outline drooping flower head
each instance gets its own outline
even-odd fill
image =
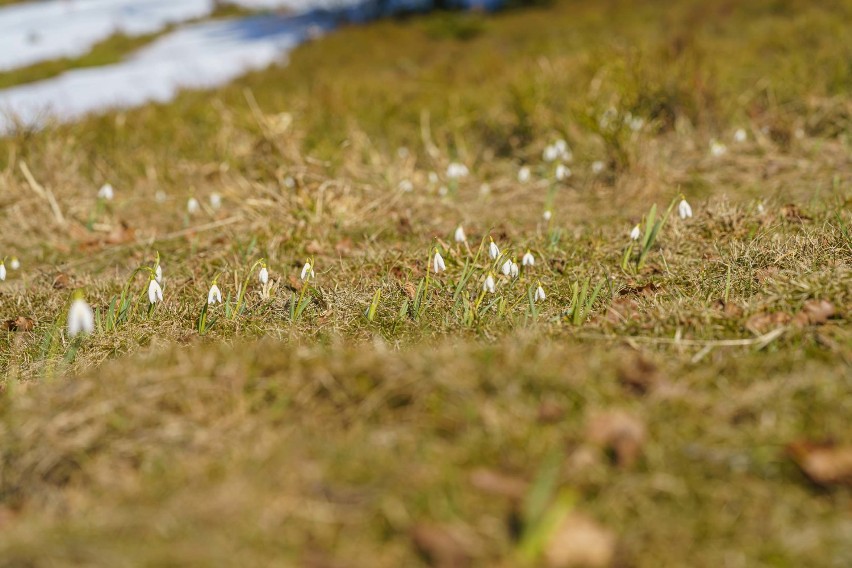
[[[494,243],[493,237],[488,237],[490,238],[489,251],[489,255],[492,260],[496,259],[500,256],[500,252],[499,248],[495,242]]]
[[[302,269],[300,277],[302,281],[306,281],[309,278],[314,278],[315,276],[313,265],[313,260],[310,258],[306,260],[306,261]]]
[[[489,272],[484,282],[483,286],[483,290],[490,293],[495,293],[495,283],[493,273]]]
[[[199,212],[200,208],[200,205],[197,199],[193,196],[188,199],[187,204],[187,212],[189,215],[193,215]]]
[[[678,213],[681,219],[691,218],[693,215],[692,209],[688,202],[683,197],[678,206]]]
[[[67,319],[67,332],[70,339],[80,334],[91,334],[94,330],[94,314],[92,309],[83,297],[82,292],[78,290],[74,295],[69,311]]]
[[[6,279],[7,273],[4,260],[0,260],[0,281],[4,281]]]
[[[639,224],[636,224],[630,232],[629,237],[630,235],[630,239],[634,241],[638,241],[641,235]]]
[[[153,275],[152,275],[149,281],[148,289],[148,293],[149,303],[152,304],[163,301],[163,295],[162,288]]]
[[[109,201],[113,200],[114,196],[114,191],[113,187],[110,183],[106,183],[100,187],[97,194],[99,198],[105,200]]]
[[[518,174],[517,178],[520,183],[525,183],[529,181],[531,176],[531,172],[529,166],[523,166],[518,170]]]
[[[535,265],[535,259],[533,255],[530,250],[526,250],[528,251],[523,255],[522,260],[522,266],[527,267],[531,267]]]
[[[18,258],[14,256],[10,258],[10,268],[13,270],[18,270],[20,267],[20,262]]]
[[[537,301],[542,301],[546,299],[546,295],[544,290],[540,282],[538,282],[537,288],[535,292],[534,301],[539,302]]]
[[[222,295],[220,290],[217,284],[218,276],[217,274],[213,280],[210,289],[208,293],[208,297],[207,301],[208,305],[213,305],[217,303],[222,303]]]
[[[212,193],[209,197],[210,206],[214,210],[219,210],[222,204],[222,199],[220,194],[216,193]]]
[[[467,241],[465,232],[462,225],[459,225],[456,229],[454,234],[454,238],[455,242],[459,243],[463,243]]]
[[[433,269],[434,273],[438,274],[445,271],[446,269],[445,263],[443,258],[437,248],[434,249],[433,265]]]
[[[261,267],[259,272],[258,277],[260,283],[265,286],[268,282],[269,278],[269,274],[267,268],[265,260],[260,260],[260,267]]]

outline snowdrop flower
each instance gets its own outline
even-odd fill
[[[513,261],[512,261],[510,269],[510,273],[509,276],[513,278],[517,278],[519,275],[519,268],[518,264]]]
[[[197,213],[200,209],[200,205],[198,201],[195,197],[190,197],[187,202],[187,211],[189,215],[193,215]]]
[[[428,175],[428,179],[430,184],[437,184],[439,180],[438,174],[434,171],[430,171]]]
[[[4,261],[0,259],[0,281],[5,281],[7,273],[7,272]]]
[[[637,132],[643,128],[644,124],[644,120],[640,117],[632,117],[629,121],[629,127],[632,131]]]
[[[759,202],[757,205],[757,210],[758,214],[763,215],[765,212],[765,208],[763,202]]]
[[[727,153],[727,147],[723,144],[715,140],[711,140],[710,147],[710,152],[713,157],[719,157]]]
[[[154,304],[159,301],[162,302],[163,298],[162,288],[155,278],[151,278],[149,282],[148,291],[149,304]]]
[[[217,303],[222,303],[222,295],[215,278],[208,293],[208,305],[213,305]]]
[[[521,183],[525,183],[529,181],[531,176],[531,172],[529,166],[522,166],[518,171],[518,181]]]
[[[448,193],[448,189],[447,186],[441,185],[438,190],[438,194],[443,197],[444,195],[445,197]]]
[[[444,260],[439,252],[436,247],[433,262],[433,271],[437,274],[445,271],[446,269]]]
[[[10,268],[13,270],[18,270],[20,267],[20,263],[17,257],[12,257],[10,261]]]
[[[70,307],[67,319],[67,332],[70,339],[80,334],[91,334],[94,330],[94,314],[92,309],[89,305],[83,298],[81,292],[76,292]]]
[[[217,210],[221,207],[222,201],[221,196],[217,193],[212,193],[209,198],[210,205],[213,210]]]
[[[493,240],[493,238],[491,238],[489,246],[489,255],[491,259],[497,259],[500,255],[500,251],[497,245]]]
[[[290,189],[294,188],[296,184],[294,178],[291,176],[286,176],[284,180],[284,184],[286,188]]]
[[[269,280],[269,274],[265,263],[262,262],[258,277],[260,283],[265,286]]]
[[[746,131],[742,128],[740,128],[735,131],[734,136],[734,141],[738,143],[741,143],[746,141],[747,139],[747,135]]]
[[[543,152],[542,157],[545,162],[553,162],[559,157],[560,153],[558,148],[554,145],[549,145],[545,147]]]
[[[558,139],[554,144],[554,148],[555,147],[558,153],[558,157],[565,161],[569,162],[573,160],[573,152],[569,149],[566,141],[562,139]]]
[[[678,205],[678,213],[681,219],[691,218],[693,215],[692,209],[688,202],[683,198]]]
[[[540,282],[539,281],[537,288],[535,292],[534,299],[535,302],[542,301],[546,299],[546,295]]]
[[[167,199],[167,195],[164,191],[160,190],[158,190],[155,194],[155,201],[158,203],[164,203]]]
[[[305,282],[308,278],[314,278],[315,276],[314,270],[310,258],[305,263],[301,272],[300,279]]]
[[[114,190],[112,184],[106,183],[100,187],[97,194],[99,198],[109,201],[113,200],[114,196]]]
[[[592,163],[591,167],[593,174],[599,174],[603,172],[605,168],[605,165],[603,161],[597,160]]]
[[[456,243],[462,243],[466,242],[466,235],[463,226],[459,225],[456,229],[454,235],[454,239]]]
[[[469,174],[469,170],[465,165],[457,162],[453,162],[448,165],[446,173],[447,177],[453,179],[461,178],[465,177]]]
[[[566,179],[572,175],[571,170],[562,164],[560,164],[556,167],[555,176],[558,181],[562,181]]]
[[[546,221],[550,221],[550,220],[552,216],[552,212],[548,209],[543,212],[543,219]]]
[[[493,274],[489,272],[484,282],[483,287],[483,291],[491,293],[495,293],[495,282],[493,276]]]
[[[511,259],[507,259],[503,264],[501,268],[501,272],[502,272],[504,276],[510,276],[513,263]]]
[[[522,266],[527,267],[531,267],[535,265],[535,259],[530,250],[526,250],[528,251],[523,255],[522,260]]]
[[[638,224],[636,224],[630,232],[630,239],[634,241],[638,241],[641,235],[640,228]]]
[[[158,283],[162,284],[163,277],[162,268],[158,261],[155,270],[155,279]]]
[[[413,184],[410,180],[406,179],[399,181],[398,188],[403,192],[410,192],[414,190]]]

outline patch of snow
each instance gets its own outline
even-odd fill
[[[7,132],[14,127],[15,119],[26,126],[39,126],[50,117],[67,122],[97,110],[135,106],[151,101],[165,102],[172,99],[181,88],[207,88],[223,84],[250,70],[260,69],[282,60],[288,51],[300,43],[332,28],[336,24],[332,15],[316,12],[292,16],[270,14],[193,24],[170,33],[137,52],[125,61],[112,65],[72,70],[50,79],[0,90],[0,132]]]

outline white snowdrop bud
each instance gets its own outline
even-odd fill
[[[531,267],[535,265],[535,259],[532,253],[528,249],[527,252],[523,255],[522,260],[522,265],[525,267]]]
[[[189,215],[193,215],[197,213],[200,209],[200,205],[198,201],[195,197],[190,197],[187,202],[187,211]]]
[[[155,269],[155,278],[158,283],[162,284],[163,278],[163,274],[162,267],[158,262]]]
[[[539,282],[534,297],[534,301],[539,302],[537,301],[542,301],[546,299],[546,295],[544,290],[540,283]]]
[[[13,270],[18,270],[20,267],[20,263],[17,257],[12,257],[10,260],[10,268]]]
[[[603,161],[597,160],[592,163],[591,167],[592,173],[596,175],[601,173],[605,170],[605,165]]]
[[[266,266],[262,265],[258,275],[259,282],[263,285],[267,285],[269,278],[269,274]]]
[[[449,163],[446,173],[447,177],[453,179],[461,178],[465,177],[470,173],[466,165],[457,162]]]
[[[512,259],[507,259],[503,264],[501,268],[501,272],[502,272],[504,276],[509,276],[511,272],[512,264],[513,264],[511,260]]]
[[[548,209],[543,212],[543,219],[546,221],[550,221],[552,217],[552,213],[551,210]]]
[[[738,143],[742,143],[746,141],[747,139],[747,132],[742,128],[740,128],[735,131],[734,136],[734,141]]]
[[[486,278],[483,285],[483,290],[490,293],[495,293],[495,282],[492,273],[489,273]]]
[[[300,277],[302,281],[315,277],[314,269],[310,260],[305,262],[305,263],[301,272]]]
[[[556,168],[555,172],[555,176],[558,181],[563,181],[571,176],[572,174],[571,170],[562,164],[559,164]]]
[[[513,261],[511,264],[510,269],[510,277],[515,278],[519,276],[519,268],[518,264]]]
[[[112,184],[106,183],[100,187],[97,194],[99,198],[109,201],[113,200],[114,196],[114,190]]]
[[[436,248],[433,260],[433,271],[437,274],[445,271],[446,269],[445,263],[443,258]]]
[[[79,293],[72,302],[69,311],[67,319],[67,332],[70,339],[80,334],[91,334],[94,330],[94,314],[92,309]]]
[[[558,148],[554,145],[549,145],[545,147],[543,152],[542,157],[545,162],[553,162],[559,157],[560,153]]]
[[[688,202],[683,198],[678,205],[678,213],[681,219],[691,218],[693,215],[692,209]]]
[[[214,281],[208,293],[208,305],[213,305],[217,303],[222,303],[222,295],[220,289]]]
[[[710,152],[713,157],[719,157],[727,153],[727,148],[724,144],[719,142],[715,140],[711,140],[710,147]]]
[[[402,192],[412,192],[414,188],[413,184],[410,180],[404,179],[399,182],[398,187]]]
[[[4,281],[5,280],[7,275],[7,272],[4,261],[0,261],[0,281]]]
[[[212,193],[209,198],[210,205],[213,210],[219,210],[222,204],[222,200],[221,196],[217,193]]]
[[[162,302],[163,298],[163,294],[162,289],[160,285],[155,278],[151,278],[149,282],[148,291],[149,304],[154,304],[159,301]]]
[[[458,243],[462,243],[466,242],[466,235],[463,226],[459,225],[456,229],[454,235],[454,240]]]
[[[636,241],[638,241],[641,235],[640,228],[638,224],[633,227],[633,228],[630,232],[630,239]]]
[[[525,183],[529,181],[531,176],[531,169],[527,166],[522,166],[518,171],[518,181],[521,183]]]
[[[491,259],[496,259],[500,256],[500,251],[497,245],[493,240],[493,238],[492,238],[489,245],[489,255]]]

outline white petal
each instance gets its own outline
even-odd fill
[[[259,279],[260,283],[264,285],[267,284],[269,277],[268,271],[266,267],[262,267],[259,273]]]

